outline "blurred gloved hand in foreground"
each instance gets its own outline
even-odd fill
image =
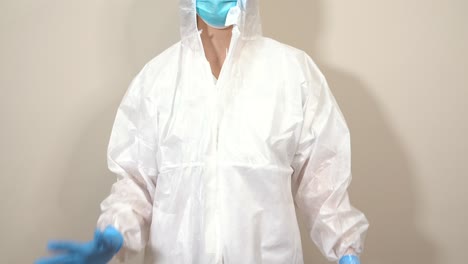
[[[71,264],[105,264],[109,262],[115,254],[119,251],[123,244],[123,235],[112,226],[108,226],[104,231],[96,230],[94,235],[94,239],[88,242],[83,243],[72,241],[50,241],[48,244],[48,250],[55,254],[54,256],[47,257],[39,259],[34,264],[64,264],[62,263]]]

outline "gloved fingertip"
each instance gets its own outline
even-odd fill
[[[360,264],[360,261],[358,256],[352,255],[345,255],[340,259],[339,264]]]
[[[106,228],[103,233],[103,240],[105,240],[106,244],[112,248],[116,253],[122,247],[124,240],[122,235],[118,230],[111,226],[110,226]]]
[[[49,240],[47,243],[47,250],[52,251],[50,250],[55,250],[57,247],[59,243],[58,241],[53,240]]]

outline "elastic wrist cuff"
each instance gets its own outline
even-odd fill
[[[358,257],[354,255],[345,255],[340,259],[339,264],[360,264],[360,261]]]

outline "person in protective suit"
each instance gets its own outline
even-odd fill
[[[117,110],[108,148],[108,168],[118,176],[109,196],[101,203],[102,213],[99,218],[94,238],[91,242],[56,241],[49,243],[49,249],[60,254],[36,261],[41,264],[64,263],[106,263],[113,258],[124,261],[145,248],[145,264],[303,264],[302,246],[296,213],[304,220],[310,237],[328,260],[346,264],[358,263],[369,223],[363,213],[351,206],[347,191],[351,178],[350,133],[343,115],[322,73],[314,62],[305,52],[262,36],[258,0],[180,0],[181,40],[148,62],[132,81]]]

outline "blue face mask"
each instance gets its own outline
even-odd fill
[[[196,0],[196,10],[198,15],[209,25],[216,28],[224,28],[225,26],[227,15],[230,9],[237,5],[237,0],[229,1],[231,0]]]

